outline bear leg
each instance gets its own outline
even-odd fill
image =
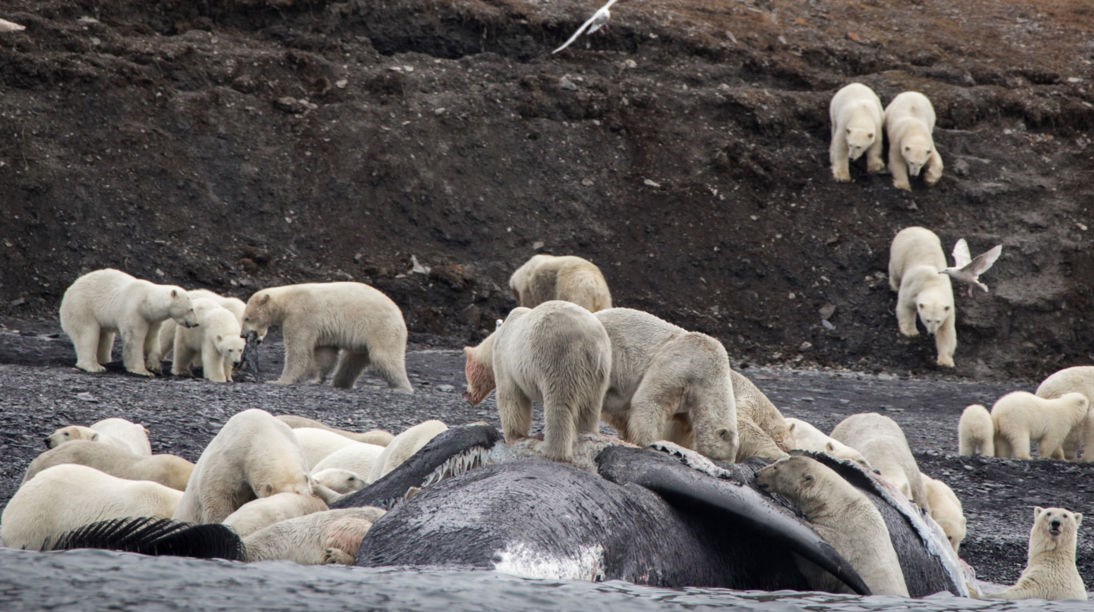
[[[225,358],[220,353],[210,338],[203,341],[201,354],[202,356],[203,378],[213,382],[227,382],[224,376],[224,366]]]
[[[128,372],[139,375],[149,377],[155,376],[145,367],[145,359],[144,348],[148,330],[148,324],[142,320],[130,324],[119,331],[122,339],[123,349],[123,363]]]
[[[838,182],[850,182],[851,178],[849,167],[849,153],[846,141],[846,137],[841,129],[837,126],[834,130],[830,146],[830,155],[831,169],[834,179]]]
[[[322,562],[321,564],[334,564],[353,565],[357,562],[355,558],[344,551],[336,548],[329,547],[324,550]]]
[[[532,418],[532,401],[512,381],[499,379],[496,391],[496,400],[503,432],[506,441],[510,443],[528,436],[530,430]]]
[[[545,456],[553,460],[568,461],[573,458],[573,448],[577,433],[576,424],[579,411],[585,408],[579,400],[572,398],[562,398],[545,395],[543,403],[544,407],[544,436]]]
[[[956,332],[954,320],[955,317],[951,314],[935,334],[935,340],[937,355],[937,365],[945,367],[955,367],[953,356],[955,352],[957,344]]]
[[[908,296],[901,292],[898,296],[896,311],[896,316],[900,333],[907,337],[915,337],[919,335],[916,325],[916,312],[914,296]]]
[[[105,367],[98,362],[97,357],[102,330],[96,322],[68,334],[72,340],[77,357],[76,367],[91,373],[99,373],[105,371]]]
[[[191,368],[191,364],[195,356],[195,352],[187,346],[184,336],[184,331],[180,328],[175,335],[171,372],[174,376],[192,376]]]
[[[298,383],[306,379],[310,373],[315,371],[312,362],[316,343],[314,338],[309,335],[291,332],[287,329],[283,328],[285,351],[285,361],[280,379],[274,380],[273,384],[286,385]]]
[[[391,388],[402,392],[413,393],[413,388],[405,371],[405,353],[392,354],[375,352],[373,356],[373,365],[378,375],[386,381]]]
[[[940,181],[943,171],[943,162],[937,150],[933,150],[926,164],[924,172],[924,177],[926,184],[932,186]]]
[[[312,380],[319,384],[325,383],[338,364],[339,348],[332,346],[322,346],[314,348],[313,359],[314,373],[308,375]]]
[[[98,338],[97,359],[99,364],[105,364],[110,362],[112,355],[112,349],[116,333],[104,330],[100,330],[99,340]]]
[[[163,322],[157,322],[148,327],[143,344],[143,351],[145,355],[145,365],[146,369],[154,373],[161,373],[162,369],[161,360],[161,354],[158,349],[159,345],[159,332]]]
[[[867,152],[867,171],[874,174],[883,172],[885,169],[885,164],[882,158],[883,140],[879,132],[873,144],[869,148]]]
[[[909,191],[911,190],[908,175],[907,166],[899,150],[899,143],[890,143],[888,168],[893,178],[893,186],[898,189]]]
[[[352,351],[347,349],[343,355],[334,372],[332,379],[332,387],[351,389],[363,371],[370,363],[370,354],[366,351]]]
[[[683,400],[684,388],[682,384],[664,373],[657,371],[656,363],[647,371],[632,398],[630,417],[627,430],[628,441],[641,446],[647,446],[658,440],[662,439],[669,420],[676,414]]]

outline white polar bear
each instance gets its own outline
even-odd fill
[[[329,564],[354,564],[362,541],[374,522],[384,515],[384,510],[372,507],[362,507],[321,511],[277,522],[253,533],[243,539],[247,561],[286,560],[308,565]]]
[[[277,522],[317,512],[328,510],[326,503],[316,495],[303,495],[296,493],[284,492],[247,502],[223,520],[222,523],[232,528],[239,536],[244,537]]]
[[[1029,540],[1027,565],[1014,585],[1001,592],[988,595],[989,598],[1014,600],[1023,599],[1068,600],[1088,600],[1085,584],[1075,565],[1078,526],[1082,523],[1082,514],[1072,512],[1064,508],[1054,507],[1046,508],[1034,507],[1034,521]]]
[[[879,472],[881,476],[922,508],[929,511],[929,501],[918,467],[902,429],[892,418],[875,413],[859,413],[845,418],[831,431],[831,437],[859,451],[873,469]]]
[[[575,303],[593,312],[612,307],[611,297],[606,280],[598,267],[588,260],[575,256],[556,256],[544,254],[538,254],[533,256],[510,276],[509,285],[519,306],[533,308],[548,300],[562,300]]]
[[[369,483],[359,475],[349,470],[338,468],[329,468],[312,472],[311,476],[317,488],[324,487],[338,494],[342,495],[354,492],[362,489]]]
[[[392,471],[417,452],[436,436],[447,430],[447,425],[439,420],[428,420],[411,427],[398,434],[389,445],[384,448],[381,454],[374,463],[372,470],[368,477],[370,483],[378,480]]]
[[[64,444],[76,441],[85,441],[94,442],[111,446],[115,448],[131,452],[129,445],[126,441],[104,432],[100,432],[85,426],[71,425],[57,429],[46,438],[46,446],[51,449],[56,448]]]
[[[612,361],[610,384],[604,400],[603,418],[628,441],[644,447],[661,438],[677,442],[713,459],[733,462],[740,448],[739,417],[732,373],[724,346],[717,340],[704,334],[687,331],[648,313],[626,308],[612,308],[595,313],[611,341]],[[754,452],[763,449],[760,423],[750,422],[747,430],[754,440]],[[755,388],[748,401],[756,403],[762,394]],[[742,382],[742,395],[750,392]],[[757,407],[757,416],[764,411]]]
[[[917,313],[929,334],[935,337],[938,366],[954,367],[953,357],[957,346],[956,321],[956,310],[950,276],[939,273],[946,268],[946,258],[937,235],[925,228],[915,226],[902,229],[895,237],[890,248],[889,281],[892,290],[898,292],[896,312],[900,332],[907,337],[917,337],[916,320]]]
[[[285,361],[282,373],[276,384],[294,384],[308,379],[336,360],[340,348],[345,350],[333,374],[332,386],[351,389],[362,371],[371,364],[391,388],[412,394],[413,389],[406,374],[405,363],[407,329],[400,309],[390,298],[369,285],[353,282],[331,282],[290,285],[264,289],[251,296],[244,313],[243,334],[255,331],[262,340],[271,325],[281,326],[285,349]]]
[[[72,339],[77,357],[76,367],[94,373],[106,371],[102,363],[109,363],[115,334],[121,335],[124,367],[131,373],[150,377],[160,370],[160,362],[151,358],[161,324],[169,318],[186,327],[195,327],[197,323],[190,298],[182,288],[170,285],[159,285],[139,279],[116,269],[101,269],[86,274],[76,279],[65,292],[60,305],[60,321],[63,331]]]
[[[313,467],[329,455],[348,446],[359,443],[331,431],[312,427],[305,427],[292,430],[301,448],[308,465]]]
[[[994,403],[991,412],[995,433],[995,456],[1031,459],[1031,439],[1037,440],[1039,458],[1065,459],[1062,444],[1070,432],[1086,420],[1090,401],[1080,393],[1066,393],[1057,398],[1045,399],[1024,391],[1016,391],[1005,395]]]
[[[299,445],[288,426],[263,410],[250,408],[231,417],[206,447],[199,458],[179,506],[173,518],[177,520],[200,523],[218,523],[248,501],[283,492],[291,492],[307,495],[313,494],[307,466]]]
[[[533,309],[516,307],[495,331],[476,347],[465,347],[467,390],[464,397],[474,405],[479,403],[496,387],[499,416],[506,441],[511,443],[528,436],[531,427],[533,402],[542,402],[544,413],[544,455],[552,459],[570,461],[578,434],[596,434],[612,364],[612,346],[603,324],[585,308],[566,301],[550,300]]]
[[[967,523],[960,500],[949,486],[942,481],[931,478],[925,474],[920,474],[926,488],[930,509],[929,514],[943,530],[955,553],[959,553],[959,548],[966,535]]]
[[[276,417],[294,429],[305,428],[316,428],[332,432],[355,441],[383,446],[389,444],[394,437],[392,433],[379,429],[375,429],[362,432],[349,431],[332,427],[322,422],[305,417],[294,415],[280,415]]]
[[[41,454],[30,463],[22,480],[26,482],[42,471],[56,465],[65,464],[78,464],[88,466],[113,476],[131,480],[148,480],[179,490],[185,490],[195,465],[180,457],[168,454],[146,455],[137,455],[125,449],[89,440],[77,440],[57,447]]]
[[[838,458],[858,463],[864,467],[870,469],[869,463],[859,451],[830,437],[808,422],[794,418],[785,418],[787,425],[793,437],[793,448],[815,452],[823,452]]]
[[[233,297],[225,297],[205,289],[187,290],[192,301],[202,298],[212,300],[222,307],[227,309],[234,314],[241,325],[245,308],[245,304],[241,299]],[[155,346],[155,360],[162,360],[173,350],[176,331],[179,327],[169,318],[161,326],[157,342]]]
[[[333,468],[337,468],[350,471],[371,483],[370,477],[386,447],[356,442],[352,442],[348,445],[331,453],[318,462],[312,469],[316,472]]]
[[[1083,394],[1093,406],[1094,404],[1094,366],[1077,366],[1061,370],[1046,378],[1036,390],[1036,395],[1043,398],[1052,399],[1069,392],[1077,392]],[[1094,461],[1094,410],[1089,410],[1086,419],[1069,433],[1063,444],[1064,457],[1075,462],[1081,458],[1084,462]]]
[[[934,185],[940,180],[943,170],[943,162],[933,142],[932,134],[936,119],[934,110],[928,98],[920,92],[906,91],[896,96],[884,110],[884,124],[889,143],[889,158],[888,167],[893,179],[894,188],[910,190],[909,176],[919,176],[922,171],[926,185]]]
[[[152,451],[147,428],[140,424],[134,423],[123,418],[111,417],[96,422],[90,425],[90,429],[110,436],[120,441],[134,454],[145,456],[150,456]]]
[[[0,516],[0,537],[6,546],[19,549],[38,550],[49,550],[58,537],[66,532],[97,521],[138,516],[171,517],[183,494],[179,491],[150,481],[133,481],[115,477],[86,466],[74,464],[53,465],[22,485],[11,498]]]
[[[844,557],[858,573],[874,595],[909,596],[899,561],[883,518],[871,501],[860,491],[830,468],[811,458],[803,456],[793,456],[773,463],[756,473],[756,483],[763,489],[781,494],[792,502],[807,518],[815,531]]]
[[[972,456],[977,455],[987,457],[995,457],[994,438],[995,432],[992,417],[985,406],[978,404],[972,404],[965,408],[959,420],[959,455],[964,456]]]
[[[883,110],[881,102],[875,92],[866,85],[856,82],[844,86],[832,97],[829,110],[831,125],[830,159],[832,174],[836,181],[843,182],[851,181],[849,162],[859,159],[863,153],[867,153],[867,170],[872,173],[881,172],[886,167],[882,158],[882,122]]]
[[[212,300],[205,298],[197,298],[193,303],[199,326],[194,329],[177,329],[174,338],[173,361],[171,371],[175,376],[191,376],[191,366],[201,365],[204,379],[214,382],[231,382],[233,369],[241,360],[247,342],[241,335],[241,325],[235,315]]]

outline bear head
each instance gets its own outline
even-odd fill
[[[850,160],[856,160],[860,158],[864,152],[874,144],[876,137],[876,130],[871,120],[860,126],[850,125],[845,130],[845,136]]]
[[[1056,507],[1046,508],[1034,507],[1034,523],[1031,531],[1029,548],[1031,557],[1034,553],[1053,551],[1058,549],[1069,550],[1073,556],[1077,537],[1077,531],[1082,519],[1082,514],[1072,512],[1064,508]]]
[[[775,462],[756,472],[755,481],[758,487],[765,491],[779,493],[793,500],[809,497],[819,493],[817,489],[818,479],[818,469],[822,465],[815,460],[801,455],[796,455]]]
[[[905,162],[910,176],[918,176],[932,155],[933,149],[933,141],[925,126],[917,126],[907,131],[900,143],[900,153]]]
[[[227,359],[234,365],[240,364],[242,358],[243,352],[246,346],[246,340],[240,336],[224,335],[219,334],[215,336],[214,343],[217,351]]]
[[[825,453],[843,460],[850,461],[858,464],[866,470],[873,470],[869,463],[861,453],[855,449],[832,439],[825,444]]]
[[[464,347],[465,359],[465,375],[467,383],[466,390],[462,397],[473,405],[479,404],[495,389],[496,385],[492,364],[492,349],[495,333],[491,335],[476,347]]]
[[[183,289],[176,287],[172,287],[169,291],[170,302],[168,309],[170,317],[179,325],[189,328],[193,328],[198,326],[197,314],[194,309],[192,301],[189,295]]]
[[[276,304],[269,293],[260,290],[248,300],[243,314],[241,335],[245,337],[252,332],[256,334],[259,342],[263,341],[270,326],[274,323]]]
[[[83,426],[67,426],[57,430],[45,439],[46,446],[49,448],[54,448],[67,442],[79,440],[98,441],[99,437],[99,432]]]
[[[952,293],[947,297],[941,291],[921,291],[916,300],[916,308],[918,316],[929,334],[934,335],[953,314],[954,307]]]
[[[959,515],[950,517],[946,516],[932,517],[939,525],[942,529],[955,553],[959,553],[959,548],[966,535],[966,527],[967,521],[964,516]]]

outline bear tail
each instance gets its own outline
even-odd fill
[[[131,517],[92,523],[61,535],[55,544],[47,548],[54,550],[70,550],[80,548],[91,548],[115,550],[157,556],[179,556],[199,558],[218,558],[241,561],[245,560],[245,550],[242,540],[233,530],[223,524],[195,524],[154,517]]]

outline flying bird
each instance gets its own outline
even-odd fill
[[[551,53],[555,54],[565,49],[584,33],[591,34],[595,32],[607,24],[610,18],[610,7],[618,0],[608,0],[608,2],[598,9],[587,21],[583,23],[573,35],[563,44]]]
[[[939,274],[946,274],[955,280],[969,284],[968,295],[972,296],[972,285],[977,286],[987,293],[989,289],[987,285],[979,281],[979,275],[989,270],[1001,254],[1002,244],[996,246],[972,259],[969,248],[965,239],[961,238],[956,243],[952,254],[955,265],[941,270]]]

